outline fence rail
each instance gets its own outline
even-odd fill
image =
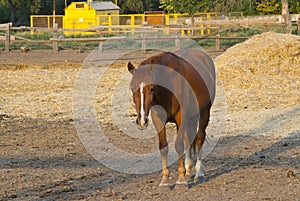
[[[190,26],[180,26],[176,25],[162,26],[134,26],[136,27],[128,26],[97,26],[86,29],[65,29],[59,28],[57,24],[52,28],[26,27],[13,27],[11,23],[0,24],[0,30],[4,36],[0,37],[0,42],[5,42],[5,52],[9,52],[11,43],[20,43],[24,42],[29,43],[52,43],[53,52],[58,52],[58,42],[98,42],[101,50],[105,41],[110,40],[117,41],[130,40],[141,41],[141,48],[146,51],[147,41],[172,40],[175,42],[175,48],[180,50],[180,41],[188,38],[197,40],[206,39],[210,39],[215,40],[215,50],[220,52],[220,40],[237,40],[246,39],[249,37],[221,37],[221,33],[220,28],[214,25],[230,25],[234,24],[243,27],[253,23],[269,25],[271,24],[282,25],[274,20],[257,20],[237,19],[235,20],[220,20],[202,21],[202,23],[210,26],[198,26],[194,27]],[[16,31],[29,31],[48,32],[52,33],[52,37],[48,40],[33,40],[20,37],[11,37],[11,31]],[[91,32],[96,33],[100,37],[72,38],[61,38],[57,36],[62,32]],[[129,33],[130,37],[123,36],[119,37],[105,37],[103,36],[108,33],[113,33],[117,34],[122,33]],[[155,36],[148,37],[147,33],[156,33],[160,32],[165,34],[159,37]],[[298,32],[300,29],[300,20],[298,23]],[[193,35],[196,31],[200,35]],[[136,34],[140,34],[140,37],[135,37]]]
[[[141,46],[143,50],[146,50],[147,41],[171,40],[175,40],[175,48],[180,50],[180,40],[187,39],[187,37],[182,35],[181,32],[187,31],[187,27],[169,27],[165,28],[143,27],[136,27],[132,32],[132,27],[114,26],[99,26],[88,29],[81,29],[75,31],[86,32],[92,32],[104,34],[107,33],[133,33],[133,35],[129,37],[124,36],[114,37],[104,37],[102,36],[95,38],[88,37],[84,38],[59,38],[58,35],[59,32],[74,31],[74,30],[58,28],[57,24],[52,28],[22,27],[12,27],[12,23],[9,23],[0,25],[0,30],[5,30],[5,52],[9,53],[10,49],[10,44],[15,43],[20,43],[24,42],[29,43],[52,43],[53,52],[58,52],[58,42],[99,42],[99,49],[102,50],[104,42],[109,40],[112,41],[121,41],[128,40],[141,41]],[[48,32],[52,32],[52,37],[48,40],[33,40],[20,37],[17,37],[18,40],[11,40],[10,36],[12,30],[18,30]],[[195,39],[200,39],[209,38],[219,40],[227,38],[216,37],[207,35],[203,35],[199,36],[193,36],[188,38]],[[166,32],[170,35],[165,34],[159,37],[150,37],[145,33],[157,33],[159,32]],[[188,30],[193,31],[201,31],[203,28],[195,27],[188,27]],[[140,37],[133,36],[138,33],[142,36]],[[219,29],[216,27],[210,27],[210,29]]]

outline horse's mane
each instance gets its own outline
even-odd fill
[[[179,61],[184,59],[179,56],[171,52],[165,52],[165,51],[157,55],[151,57],[145,60],[140,63],[140,66],[155,64],[164,64],[162,63],[166,61],[162,58],[166,56],[171,56],[177,59]]]

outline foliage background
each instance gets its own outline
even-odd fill
[[[142,13],[145,11],[152,11],[163,10],[170,13],[188,13],[192,14],[198,12],[221,12],[225,14],[229,12],[243,12],[244,15],[256,15],[277,14],[281,13],[281,0],[211,0],[213,1],[205,0],[118,0],[117,3],[121,9],[121,13],[127,14],[138,13]],[[0,23],[13,22],[14,26],[29,25],[30,21],[30,15],[35,14],[51,15],[53,11],[53,0],[0,0]],[[64,15],[64,7],[72,2],[84,0],[56,0],[56,14]],[[300,13],[300,0],[288,0],[289,4],[289,10],[291,14]]]

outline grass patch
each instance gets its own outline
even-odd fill
[[[221,33],[221,37],[250,37],[257,34],[260,34],[266,31],[273,31],[277,33],[284,33],[284,27],[280,25],[268,26],[261,24],[255,25],[248,25],[248,27],[242,27],[234,25],[230,27],[231,26],[220,26]],[[88,34],[78,34],[66,35],[62,32],[58,33],[58,37],[67,38],[97,38],[102,37],[125,36],[129,38],[132,37],[140,38],[145,37],[151,38],[152,37],[173,37],[162,32],[149,32],[144,35],[142,33],[138,33],[113,34],[102,34],[98,33]],[[141,40],[137,40],[125,39],[127,40],[113,41],[105,41],[103,48],[106,49],[141,49]],[[49,40],[53,37],[52,32],[40,32],[20,31],[12,31],[12,35],[16,36],[16,39],[24,38],[32,40]],[[98,47],[99,43],[97,42],[85,42],[67,41],[69,42],[62,41],[57,44],[64,49],[77,49],[81,48],[90,49],[94,49]],[[147,48],[152,49],[156,49],[173,50],[175,46],[174,38],[169,40],[149,40],[146,44]],[[46,43],[29,43],[24,41],[24,43],[14,43],[13,40],[10,49],[14,50],[18,49],[22,46],[27,46],[32,49],[52,49],[52,42]],[[216,39],[195,39],[196,43],[202,47],[211,49],[215,48],[216,44]],[[231,40],[221,40],[220,43],[221,48],[228,48],[246,40],[244,39],[233,39]],[[196,44],[189,43],[181,39],[181,48],[185,48],[190,47]],[[4,40],[0,45],[1,49],[5,49]],[[296,27],[293,27],[293,33],[296,33]],[[201,34],[197,32],[194,34],[198,35]]]

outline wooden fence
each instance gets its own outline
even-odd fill
[[[86,38],[70,38],[58,37],[58,33],[63,32],[72,32],[75,30],[68,29],[64,29],[58,28],[57,24],[52,28],[23,27],[12,27],[12,23],[0,24],[0,30],[5,31],[4,44],[5,42],[5,52],[10,52],[10,43],[17,43],[21,42],[32,43],[52,43],[53,52],[58,52],[58,42],[99,42],[99,49],[102,51],[103,43],[108,40],[120,41],[129,40],[141,41],[141,46],[142,50],[147,50],[147,41],[169,40],[173,40],[175,43],[175,48],[180,49],[180,40],[193,39],[199,40],[206,39],[211,39],[215,40],[215,51],[220,51],[220,40],[237,40],[246,39],[249,37],[221,37],[221,33],[220,28],[215,25],[235,24],[241,26],[255,23],[266,24],[277,23],[274,21],[262,21],[243,20],[237,19],[239,20],[227,20],[226,22],[223,20],[214,20],[209,22],[205,21],[201,22],[204,24],[210,23],[209,29],[211,30],[211,34],[203,35],[200,34],[196,36],[190,33],[196,32],[200,32],[207,28],[200,26],[195,27],[179,26],[149,27],[134,27],[114,26],[103,26],[93,27],[89,29],[76,29],[76,31],[85,32],[90,32],[97,33],[101,37],[93,38],[88,37]],[[20,40],[12,40],[11,34],[11,30],[37,31],[42,32],[51,32],[53,37],[48,40],[33,40],[20,37],[14,37]],[[120,37],[104,37],[102,36],[107,33],[130,33],[133,35],[129,37],[124,36]],[[159,37],[150,37],[145,33],[150,32],[161,32],[166,34]],[[135,33],[140,33],[141,37],[135,37]],[[300,28],[300,20],[298,23],[298,32]],[[183,35],[184,32],[187,35]]]
[[[74,30],[64,29],[59,29],[56,23],[53,29],[45,28],[19,27],[12,27],[10,23],[6,24],[1,24],[0,29],[5,31],[5,52],[9,53],[10,49],[10,44],[15,43],[52,43],[53,52],[58,52],[59,48],[58,43],[61,42],[99,42],[99,49],[102,50],[104,42],[108,40],[113,41],[117,41],[132,40],[141,42],[141,48],[146,51],[147,47],[147,41],[172,40],[174,40],[176,49],[180,49],[180,40],[186,40],[187,38],[194,39],[216,39],[216,50],[220,50],[220,40],[229,39],[245,39],[248,37],[231,38],[221,37],[217,34],[216,36],[210,35],[192,36],[186,37],[180,33],[188,30],[183,27],[178,27],[158,28],[146,27],[142,28],[140,27],[136,27],[133,32],[131,27],[126,28],[118,26],[102,26],[96,27],[89,29],[81,29],[75,31],[86,32],[90,32],[99,33],[102,35],[107,33],[134,33],[131,35],[129,34],[129,37],[124,36],[114,37],[104,37],[102,36],[95,38],[88,37],[84,38],[70,38],[58,37],[58,33],[63,32],[69,32]],[[27,31],[52,32],[52,37],[48,40],[34,40],[17,37],[18,40],[11,40],[11,36],[10,34],[12,30],[23,30]],[[165,34],[159,37],[150,37],[145,34],[150,32],[167,32],[173,34]],[[192,28],[191,26],[188,31],[198,31],[203,28],[196,27]],[[218,27],[210,27],[210,29],[215,29],[218,33]],[[140,34],[140,36],[135,36],[136,32]]]

